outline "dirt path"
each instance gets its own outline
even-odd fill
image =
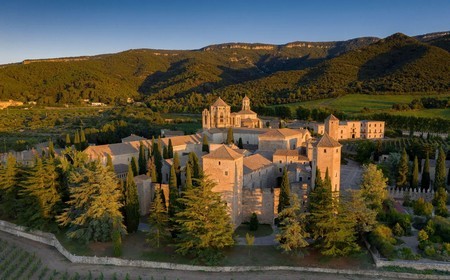
[[[165,280],[179,279],[263,279],[261,280],[284,279],[340,280],[347,279],[389,279],[391,278],[361,276],[329,274],[325,273],[315,273],[288,271],[241,272],[222,273],[202,272],[190,272],[174,270],[153,269],[143,268],[95,265],[75,264],[70,262],[52,247],[6,233],[0,231],[0,239],[7,241],[18,246],[31,253],[35,253],[42,261],[51,271],[55,270],[61,273],[67,272],[73,275],[76,273],[86,276],[91,272],[94,277],[99,277],[102,273],[105,279],[113,279],[114,275],[119,279],[125,279],[127,274],[133,279],[138,279],[139,276],[142,279],[167,279]],[[392,279],[399,279],[394,274]]]

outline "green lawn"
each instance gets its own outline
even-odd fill
[[[361,113],[361,110],[365,107],[370,109],[371,113],[386,112],[398,115],[402,115],[424,117],[436,117],[438,116],[446,119],[450,119],[450,109],[429,109],[405,111],[404,112],[391,110],[393,104],[398,103],[409,103],[414,99],[425,97],[429,97],[450,98],[450,93],[437,95],[422,95],[418,94],[400,95],[376,95],[354,94],[350,94],[335,98],[324,99],[302,102],[288,104],[284,104],[294,109],[299,106],[303,106],[311,109],[315,108],[326,107],[345,112],[349,114]]]

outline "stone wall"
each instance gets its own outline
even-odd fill
[[[393,188],[389,188],[388,191],[391,198],[399,200],[403,200],[405,196],[405,195],[409,195],[410,199],[412,200],[416,200],[420,198],[423,198],[426,202],[431,202],[434,196],[434,191],[431,189],[427,191],[428,190],[419,190],[421,189],[416,190],[409,188],[405,190],[397,189]]]
[[[52,246],[71,262],[76,263],[98,265],[110,265],[162,269],[189,271],[220,272],[237,272],[260,271],[287,271],[310,272],[349,275],[355,275],[371,277],[386,277],[391,278],[394,276],[400,279],[448,279],[448,276],[432,275],[424,275],[405,273],[396,273],[383,271],[369,270],[329,269],[331,268],[305,267],[279,266],[206,266],[187,265],[139,260],[129,260],[117,258],[106,257],[78,256],[72,254],[65,249],[53,234],[37,231],[30,231],[23,227],[4,221],[0,221],[0,231]],[[450,271],[450,267],[447,263],[435,265],[431,263],[410,262],[406,261],[398,262],[391,262],[377,259],[375,255],[374,261],[377,267],[398,265],[396,266],[409,267],[419,269],[436,269]],[[408,264],[411,266],[402,266]]]
[[[273,189],[267,188],[257,188],[253,189],[244,189],[243,192],[242,215],[242,222],[248,222],[252,213],[257,213],[259,223],[266,224],[273,224],[274,220],[274,193]]]

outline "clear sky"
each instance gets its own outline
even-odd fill
[[[344,40],[364,36],[385,37],[397,32],[413,35],[450,30],[450,0],[318,0],[303,1],[265,0],[163,0],[156,1],[73,0],[0,0],[0,64],[22,61],[27,58],[42,58],[87,55],[116,52],[138,48],[169,49],[195,49],[212,44],[231,42],[267,43],[282,44],[294,41],[321,41]]]

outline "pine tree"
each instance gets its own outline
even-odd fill
[[[282,180],[281,182],[279,198],[278,211],[278,213],[280,213],[287,207],[289,207],[290,201],[290,184],[288,176],[287,168],[285,167],[283,170]]]
[[[204,178],[199,181],[199,186],[186,191],[184,197],[180,198],[180,203],[184,204],[186,208],[182,211],[176,214],[177,222],[180,226],[180,233],[178,236],[177,248],[176,252],[183,255],[192,254],[201,261],[212,264],[217,262],[222,255],[220,251],[224,248],[234,245],[233,234],[233,228],[230,217],[227,213],[226,205],[221,200],[220,194],[212,191],[216,184],[212,181]]]
[[[232,127],[230,127],[228,128],[227,137],[226,144],[230,144],[229,145],[234,143],[234,138],[233,131]]]
[[[17,214],[17,206],[18,208],[17,198],[19,190],[18,183],[18,176],[19,170],[16,164],[16,158],[12,154],[8,154],[5,166],[1,166],[0,171],[0,213],[2,213],[0,217],[4,215],[10,218],[15,218]]]
[[[421,183],[421,188],[424,190],[428,190],[430,186],[430,170],[429,159],[429,155],[427,152],[423,169]]]
[[[79,134],[77,130],[75,133],[74,139],[74,143],[73,143],[74,145],[76,150],[80,151],[81,149],[80,135]]]
[[[169,223],[169,227],[173,237],[176,237],[177,229],[176,230],[177,224],[176,226],[175,216],[179,209],[178,208],[177,199],[179,198],[179,194],[177,180],[174,165],[171,166],[169,181],[169,204],[168,211]]]
[[[134,172],[129,164],[129,167],[127,177],[125,183],[125,190],[124,188],[125,196],[125,222],[128,233],[136,232],[138,228],[139,224],[140,215],[139,210],[139,202],[137,190],[137,187],[134,180]]]
[[[111,234],[115,222],[119,221],[119,229],[123,235],[126,232],[123,223],[123,216],[119,209],[123,206],[120,201],[122,196],[120,188],[116,181],[114,173],[100,163],[100,161],[95,161],[91,163],[82,164],[77,168],[72,169],[69,177],[70,191],[70,199],[68,202],[69,207],[65,209],[63,213],[56,218],[60,225],[70,227],[66,235],[70,238],[83,240],[87,242],[91,240],[96,241],[107,241],[111,240]]]
[[[238,141],[238,148],[243,149],[243,142],[241,136]]]
[[[40,229],[48,229],[48,227],[53,221],[56,214],[56,207],[59,202],[61,202],[61,198],[58,192],[58,179],[54,160],[51,158],[43,162],[41,158],[37,158],[35,163],[23,184],[23,189],[20,194],[22,201],[23,210],[20,213],[19,220],[28,227]]]
[[[321,174],[319,169],[316,169],[316,175],[315,188],[310,194],[309,210],[310,214],[309,218],[309,222],[311,226],[312,234],[314,239],[318,239],[322,237],[323,233],[321,228],[316,225],[325,218],[329,218],[328,214],[333,214],[334,209],[332,203],[332,198],[331,185],[326,185],[324,180],[321,179]]]
[[[376,217],[377,215],[377,211],[369,208],[363,196],[361,190],[348,190],[344,200],[343,201],[343,212],[339,215],[346,215],[351,221],[355,221],[355,231],[361,237],[366,233],[371,232],[374,228],[377,223]]]
[[[415,156],[413,164],[412,174],[411,181],[411,188],[415,190],[419,189],[418,188],[419,181],[418,180],[419,169],[418,164],[418,158],[419,157]]]
[[[147,172],[147,162],[145,152],[145,148],[143,143],[141,142],[140,141],[139,154],[138,161],[139,169],[139,173],[140,175],[148,173]]]
[[[66,134],[65,145],[66,149],[68,147],[71,147],[71,139],[69,134]]]
[[[381,209],[383,201],[387,198],[387,178],[385,178],[383,172],[373,164],[363,165],[363,171],[361,183],[360,187],[362,196],[368,205],[372,209]]]
[[[444,188],[444,190],[446,185],[445,178],[446,174],[445,159],[445,153],[442,147],[442,145],[439,149],[438,156],[436,162],[435,176],[434,185],[434,190],[436,191],[440,188]]]
[[[163,148],[163,159],[168,159],[169,158],[168,151],[167,147],[165,145]]]
[[[400,162],[398,168],[396,183],[396,187],[400,189],[404,189],[407,187],[408,175],[409,171],[408,160],[408,156],[405,149],[403,149]]]
[[[293,194],[291,197],[290,205],[284,209],[279,214],[280,221],[281,221],[279,229],[280,229],[280,233],[276,235],[276,240],[280,242],[280,247],[284,252],[288,253],[292,253],[296,255],[302,253],[302,250],[310,244],[305,239],[309,237],[309,233],[305,230],[306,222],[305,215],[301,211],[301,206],[298,198],[296,194]]]
[[[138,163],[135,157],[132,157],[130,164],[132,171],[133,176],[137,176],[139,175],[138,164]]]
[[[168,144],[168,157],[166,158],[172,158],[174,157],[174,153],[173,148],[172,141],[173,140],[169,139]]]
[[[155,197],[153,202],[151,206],[148,222],[150,226],[150,229],[148,233],[146,241],[155,245],[158,249],[161,243],[168,235],[167,229],[168,227],[168,215],[165,206],[161,197],[161,190],[157,189],[155,193]]]
[[[209,153],[209,144],[208,139],[206,135],[203,135],[202,144],[202,152],[206,152]]]

